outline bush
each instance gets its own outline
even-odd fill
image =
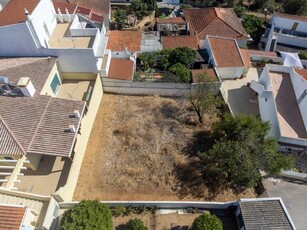
[[[126,227],[125,229],[128,230],[148,230],[148,229],[141,220],[136,218],[137,219],[132,219],[127,222]]]
[[[303,50],[305,51],[301,51],[299,54],[300,59],[304,59],[307,60],[307,50]]]
[[[241,18],[245,15],[246,11],[245,7],[241,6],[236,6],[234,9],[235,12],[238,17]]]
[[[73,208],[65,212],[61,221],[60,230],[91,230],[96,229],[111,230],[113,229],[112,224],[112,215],[110,209],[106,205],[101,203],[97,200],[93,201],[89,200],[83,200],[77,205]]]
[[[194,221],[192,225],[191,230],[222,230],[223,228],[223,226],[221,220],[214,215],[212,214],[202,214],[201,216],[197,217]]]
[[[177,63],[175,64],[171,67],[170,67],[169,71],[175,75],[184,83],[189,83],[191,79],[190,72],[190,70],[184,65],[180,63]]]

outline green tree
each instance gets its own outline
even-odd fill
[[[204,114],[206,113],[210,115],[214,115],[217,111],[217,107],[221,105],[222,104],[222,100],[218,97],[214,95],[214,93],[217,89],[218,85],[214,80],[207,75],[203,74],[198,76],[199,80],[199,84],[196,85],[194,89],[190,91],[187,95],[187,99],[197,114],[199,122],[202,124],[204,123]]]
[[[286,13],[293,14],[301,15],[306,16],[307,14],[307,0],[286,0],[283,5],[283,8]]]
[[[169,71],[178,77],[181,81],[185,83],[189,83],[191,79],[190,72],[190,70],[184,65],[180,63],[177,63],[175,64],[169,68]]]
[[[157,54],[154,52],[144,52],[139,55],[139,58],[141,62],[144,67],[145,71],[148,71],[156,65],[157,61]]]
[[[97,200],[92,201],[90,200],[83,200],[77,205],[71,209],[66,211],[63,216],[61,223],[60,229],[63,230],[102,230],[112,230],[112,215],[110,209],[106,205],[101,203]]]
[[[222,230],[223,228],[222,221],[217,217],[213,214],[202,214],[194,220],[192,225],[191,230]]]
[[[307,50],[306,50],[299,52],[299,57],[302,59],[307,60]]]
[[[157,9],[157,4],[156,0],[144,0],[144,2],[147,6],[149,11],[155,11],[153,10]]]
[[[135,15],[138,19],[142,19],[144,16],[148,14],[148,8],[146,4],[141,0],[132,0],[130,8],[131,12],[135,14]]]
[[[170,60],[169,62],[171,50],[169,49],[163,49],[157,52],[159,53],[157,53],[158,59],[158,67],[164,70],[167,70],[168,69],[170,65]]]
[[[120,30],[124,28],[125,22],[127,18],[126,14],[127,16],[127,14],[125,10],[118,9],[115,11],[114,18],[115,16],[116,29]]]
[[[245,7],[241,6],[238,6],[234,7],[234,10],[237,16],[237,17],[241,18],[245,15],[246,11]]]
[[[148,229],[144,224],[142,221],[142,220],[135,218],[136,219],[132,219],[127,222],[125,229],[128,230],[148,230]]]
[[[202,160],[205,174],[209,177],[214,178],[214,181],[210,181],[216,186],[229,186],[237,189],[248,188],[255,188],[261,180],[260,169],[270,174],[278,174],[281,169],[288,169],[292,167],[292,158],[287,157],[277,151],[278,146],[275,138],[267,137],[270,127],[268,123],[264,122],[253,116],[239,115],[235,117],[227,113],[222,120],[213,125],[213,136],[217,141],[207,153],[200,153],[200,157]]]
[[[191,67],[194,62],[196,56],[196,52],[192,49],[187,47],[178,47],[171,51],[169,59],[169,62],[173,65],[177,63],[180,63],[184,65],[188,68],[192,68]]]
[[[245,14],[243,17],[242,21],[242,25],[243,25],[247,33],[250,34],[251,37],[256,44],[258,44],[264,31],[263,24],[264,20],[253,15],[249,15]]]

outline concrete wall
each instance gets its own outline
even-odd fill
[[[96,80],[97,76],[97,74],[89,73],[70,73],[64,72],[66,73],[62,73],[62,76],[64,80]]]
[[[102,78],[104,92],[123,94],[134,95],[147,95],[158,94],[164,96],[182,96],[186,93],[190,91],[192,87],[192,84],[176,83],[151,82],[139,82],[123,81],[110,79],[106,78]]]
[[[36,7],[31,15],[31,21],[41,45],[47,48],[45,41],[48,41],[50,36],[53,32],[57,24],[57,22],[55,14],[55,10],[52,1],[48,0],[40,0]]]
[[[28,168],[30,168],[35,171],[38,169],[42,155],[38,154],[34,154],[30,153],[26,155],[27,160],[29,160],[29,163],[25,163],[24,166]]]
[[[99,108],[103,93],[102,85],[100,77],[97,75],[95,84],[93,90],[87,113],[83,116],[80,129],[81,131],[77,136],[76,144],[74,150],[75,153],[69,174],[65,186],[60,188],[54,195],[55,199],[62,201],[71,201],[76,187],[83,159],[92,128],[97,112]]]
[[[32,36],[26,23],[19,23],[19,24],[7,26],[0,27],[0,56],[30,56],[37,53],[33,53],[33,50],[36,50],[37,48]]]
[[[296,31],[304,32],[307,33],[307,22],[305,21],[300,21],[292,19],[282,18],[275,15],[274,14],[271,20],[271,23],[275,23],[275,27],[284,28],[290,30],[291,30],[292,27],[294,22],[295,22],[299,23],[297,28]]]
[[[216,69],[219,75],[222,80],[227,79],[229,79],[240,78],[242,74],[243,75],[245,68],[246,67],[236,67],[222,68],[216,67]]]
[[[275,33],[277,36],[277,43],[280,43],[294,46],[298,47],[307,48],[307,37],[302,37],[294,36],[286,34],[281,34]]]

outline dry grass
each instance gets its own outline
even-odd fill
[[[104,95],[99,111],[97,115],[79,177],[78,184],[74,196],[74,200],[89,199],[112,200],[176,200],[180,199],[191,200],[233,200],[239,197],[255,197],[254,191],[248,190],[241,194],[236,194],[232,191],[223,191],[213,196],[203,182],[202,175],[197,167],[199,163],[194,150],[195,145],[203,142],[198,134],[210,127],[210,122],[218,118],[211,118],[206,127],[197,126],[197,118],[189,108],[185,101],[178,99],[163,98],[156,96],[144,97],[109,95]]]

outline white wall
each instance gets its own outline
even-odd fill
[[[301,37],[293,36],[285,34],[278,34],[277,43],[279,43],[291,45],[299,47],[307,48],[307,37]]]
[[[46,47],[45,42],[45,40],[48,41],[49,37],[44,27],[44,24],[46,24],[47,30],[48,30],[50,35],[51,35],[55,28],[57,23],[54,7],[52,1],[48,0],[40,0],[36,7],[31,15],[31,21],[34,28],[41,44],[44,47]]]
[[[0,27],[0,56],[33,56],[37,54],[37,52],[32,52],[37,50],[36,44],[35,43],[26,23],[21,23],[17,24],[8,26]]]
[[[243,67],[236,67],[222,68],[216,67],[218,74],[222,80],[225,79],[229,79],[240,78],[243,73],[245,68]]]
[[[271,22],[275,23],[275,27],[283,28],[291,30],[292,27],[294,22],[295,22],[299,23],[297,28],[296,31],[304,32],[307,33],[307,22],[300,21],[291,19],[289,19],[278,17],[275,15],[272,16]]]

